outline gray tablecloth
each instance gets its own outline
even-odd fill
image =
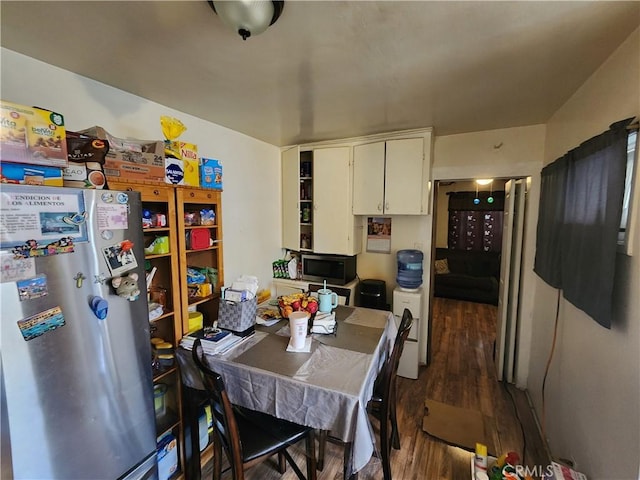
[[[285,352],[289,338],[282,335],[288,331],[283,328],[258,329],[253,337],[223,356],[207,356],[208,365],[223,376],[230,399],[233,403],[315,428],[331,431],[332,435],[346,442],[353,442],[353,468],[356,472],[367,464],[375,448],[375,439],[366,410],[367,403],[372,394],[374,381],[395,338],[397,327],[390,312],[361,308],[339,307],[337,313],[338,324],[337,335],[314,335],[310,353]],[[185,383],[195,388],[202,388],[197,379],[189,380],[189,371],[183,367],[182,372]],[[178,353],[182,364],[190,362],[191,352],[182,351]]]

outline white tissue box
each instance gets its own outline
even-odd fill
[[[335,314],[334,312],[329,313],[325,313],[317,312],[312,325],[311,333],[330,334],[334,333],[336,325]]]
[[[244,290],[226,289],[224,292],[224,299],[229,301],[236,302],[242,302],[248,299],[248,291]]]

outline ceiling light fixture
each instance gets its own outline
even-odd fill
[[[493,179],[479,179],[475,180],[476,184],[479,185],[484,186],[492,183],[493,181]]]
[[[284,7],[284,1],[268,0],[215,0],[217,1],[208,0],[209,5],[225,24],[233,28],[245,41],[249,36],[261,34],[280,17]]]

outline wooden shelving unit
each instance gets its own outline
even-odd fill
[[[179,273],[181,289],[180,303],[182,310],[182,335],[188,332],[189,310],[196,310],[203,314],[203,325],[211,325],[217,320],[220,289],[224,278],[222,244],[222,222],[221,191],[192,187],[176,187],[176,194],[179,262]],[[216,283],[212,285],[212,293],[205,296],[193,296],[192,291],[187,284],[187,267],[216,269],[217,275]],[[208,246],[195,249],[189,245],[188,237],[193,232],[207,230],[209,239]],[[213,223],[202,226],[203,211],[213,211]]]

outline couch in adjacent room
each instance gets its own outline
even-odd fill
[[[460,250],[451,250],[444,248],[436,248],[434,291],[434,296],[498,305],[498,288],[499,284],[501,255],[497,252],[468,251]]]

